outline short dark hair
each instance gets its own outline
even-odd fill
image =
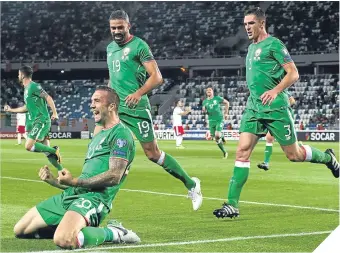
[[[266,20],[266,15],[264,11],[259,7],[255,7],[257,8],[252,8],[246,11],[245,10],[244,16],[251,15],[255,15],[257,19],[262,20]]]
[[[120,100],[118,95],[115,90],[107,86],[98,86],[96,89],[96,91],[106,91],[108,94],[108,104],[112,104],[112,103],[116,105],[116,107],[117,111],[120,103]]]
[[[19,69],[22,74],[27,78],[32,78],[33,74],[33,70],[32,67],[31,67],[27,65],[24,65],[19,68],[21,69]]]
[[[129,17],[127,13],[123,10],[122,9],[120,10],[116,10],[111,13],[109,20],[120,19],[124,20],[129,23]]]

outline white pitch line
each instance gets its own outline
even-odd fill
[[[316,235],[329,234],[333,231],[319,231],[315,232],[304,232],[300,233],[282,234],[266,235],[252,236],[236,237],[216,239],[203,240],[187,241],[174,242],[162,243],[158,243],[134,245],[120,246],[111,246],[82,249],[78,249],[73,251],[89,251],[94,252],[92,251],[109,250],[122,249],[141,248],[145,248],[160,247],[169,246],[188,245],[201,244],[221,242],[237,241],[244,240],[264,239],[271,238],[296,237]],[[35,253],[50,253],[65,252],[65,250],[54,250],[50,251],[38,251]],[[32,253],[34,252],[29,252]]]
[[[240,201],[241,203],[258,205],[273,206],[280,207],[284,207],[300,209],[305,209],[321,211],[333,212],[337,212],[340,213],[340,210],[325,208],[313,207],[307,206],[303,206],[284,204],[279,204],[262,202],[246,201]],[[158,192],[145,190],[131,189],[120,189],[121,191],[134,192],[145,193],[159,195],[167,196],[182,197],[187,197],[187,195]],[[43,183],[43,181],[37,180],[28,179],[11,177],[0,177],[3,179],[15,180],[24,181],[34,182]],[[207,197],[202,197],[205,199],[210,200],[215,200],[224,201],[226,200],[221,198]]]

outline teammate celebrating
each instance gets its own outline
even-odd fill
[[[81,175],[77,178],[73,178],[70,172],[66,168],[58,172],[59,178],[55,178],[46,165],[40,169],[39,175],[42,180],[53,186],[65,190],[60,194],[56,195],[40,203],[28,211],[14,227],[14,232],[17,238],[42,238],[46,236],[46,229],[50,226],[57,226],[53,239],[55,244],[61,248],[68,249],[99,245],[105,242],[122,243],[135,243],[140,242],[139,237],[133,232],[126,229],[116,221],[110,221],[107,227],[99,228],[99,224],[103,221],[112,208],[112,202],[126,178],[135,155],[135,147],[133,138],[127,127],[120,122],[117,111],[119,104],[119,97],[113,89],[106,87],[98,87],[92,96],[91,108],[96,122],[102,125],[103,129],[93,137],[89,145]]]
[[[49,160],[58,170],[62,170],[59,148],[56,146],[52,148],[46,144],[45,139],[49,132],[51,124],[51,120],[48,111],[47,104],[49,105],[52,111],[52,119],[57,119],[58,117],[53,99],[45,92],[39,84],[32,81],[33,69],[28,66],[22,66],[19,70],[18,80],[24,87],[24,95],[25,105],[18,108],[12,108],[6,105],[4,109],[6,111],[16,113],[22,113],[29,112],[29,122],[31,125],[32,129],[27,129],[29,132],[25,147],[27,151],[34,152],[42,152],[46,154]],[[44,141],[45,143],[39,143]]]
[[[265,29],[266,21],[265,13],[259,8],[249,10],[245,13],[244,24],[249,39],[254,42],[248,47],[248,53],[246,59],[246,81],[251,94],[248,98],[247,105],[242,117],[240,128],[240,137],[237,149],[235,166],[233,175],[230,182],[227,202],[223,204],[222,208],[214,210],[213,214],[219,218],[230,217],[230,218],[239,216],[239,200],[242,189],[247,180],[249,174],[250,162],[249,158],[259,138],[265,135],[268,130],[278,142],[289,160],[295,162],[306,162],[325,164],[331,171],[335,178],[339,178],[339,164],[332,149],[328,149],[324,152],[307,145],[298,146],[291,110],[285,90],[298,80],[299,75],[295,65],[283,43],[278,39],[268,35]]]
[[[182,116],[188,115],[191,111],[192,110],[189,110],[183,111],[183,106],[184,106],[181,100],[180,100],[178,101],[177,101],[175,109],[174,107],[173,116],[173,127],[175,132],[176,138],[176,148],[179,149],[184,149],[184,147],[182,145],[184,131],[182,123]]]
[[[266,171],[269,170],[269,163],[272,153],[274,138],[270,133],[269,131],[266,135],[266,146],[264,154],[264,162],[261,163],[257,165],[257,167]],[[293,106],[296,102],[293,96],[288,92],[287,93],[288,97],[290,106]]]
[[[212,88],[208,87],[206,91],[207,98],[203,101],[202,106],[203,112],[206,112],[208,114],[210,134],[213,139],[214,137],[218,146],[223,153],[223,157],[226,158],[228,157],[228,154],[224,147],[223,142],[225,142],[224,138],[221,131],[222,131],[224,124],[224,119],[227,119],[229,110],[229,102],[225,99],[219,96],[214,96],[214,92]],[[220,106],[222,102],[225,106],[224,117],[223,116],[221,106]]]
[[[189,191],[188,196],[192,199],[193,209],[196,210],[201,206],[203,200],[200,188],[200,182],[198,178],[190,177],[173,157],[160,150],[156,142],[150,110],[150,104],[146,94],[163,82],[162,76],[160,72],[148,45],[138,37],[131,35],[129,31],[131,27],[127,13],[122,10],[118,10],[112,13],[109,19],[110,29],[113,40],[107,47],[107,61],[110,78],[109,86],[115,89],[120,99],[119,112],[119,116],[122,122],[127,125],[139,141],[148,159],[164,168],[169,173],[173,176],[181,180]],[[95,132],[101,129],[97,124]]]
[[[21,145],[21,142],[22,136],[26,139],[27,139],[26,130],[25,131],[26,118],[26,114],[24,113],[17,113],[16,117],[17,119],[17,144],[15,145]]]

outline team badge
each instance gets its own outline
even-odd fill
[[[130,51],[130,48],[126,47],[128,48],[124,48],[122,58],[122,60],[128,60],[128,55]]]
[[[260,55],[262,51],[260,47],[259,50],[258,48],[255,52],[254,60],[256,61],[260,60]]]
[[[126,146],[127,142],[125,139],[117,139],[116,143],[119,148],[121,148],[125,146]]]

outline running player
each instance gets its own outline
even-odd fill
[[[109,87],[103,86],[97,88],[92,97],[91,107],[96,123],[100,123],[104,127],[92,139],[89,145],[81,175],[77,178],[73,178],[70,172],[66,168],[58,172],[58,178],[55,178],[47,166],[40,169],[39,175],[42,180],[53,186],[64,190],[63,192],[39,203],[25,214],[14,227],[14,232],[17,238],[48,238],[46,231],[52,226],[57,226],[53,238],[55,245],[65,249],[71,249],[99,245],[105,242],[118,243],[135,243],[140,242],[139,237],[133,232],[126,229],[116,221],[110,221],[106,227],[102,228],[98,227],[105,218],[112,208],[112,202],[126,178],[135,155],[135,147],[133,138],[127,127],[120,122],[117,112],[119,101],[117,93]]]
[[[47,156],[49,160],[58,170],[62,170],[61,159],[59,147],[55,146],[53,148],[47,145],[45,139],[49,132],[51,124],[51,119],[57,119],[58,117],[53,99],[45,92],[39,84],[32,81],[33,69],[28,66],[22,66],[19,70],[18,80],[24,87],[24,95],[25,105],[18,108],[11,108],[10,106],[6,105],[4,109],[6,111],[16,113],[22,113],[29,112],[29,120],[33,129],[26,129],[30,130],[28,136],[25,146],[26,150],[32,152],[43,152]],[[47,104],[49,105],[53,113],[50,120]]]
[[[184,147],[182,145],[184,131],[182,123],[182,116],[188,115],[191,111],[192,110],[189,110],[183,111],[183,106],[184,106],[181,100],[178,100],[174,109],[173,114],[173,127],[175,132],[176,138],[176,149],[184,149]]]
[[[155,136],[153,126],[150,110],[150,104],[146,94],[163,82],[161,73],[148,45],[141,39],[135,36],[131,35],[129,31],[131,27],[127,13],[122,10],[113,11],[109,19],[110,30],[113,40],[107,47],[107,62],[110,76],[109,87],[115,89],[120,99],[119,112],[119,116],[122,122],[127,125],[139,141],[148,159],[164,168],[168,173],[182,181],[188,190],[188,196],[192,201],[193,209],[196,210],[201,206],[203,200],[200,187],[200,179],[193,177],[191,178],[175,159],[170,155],[159,149]],[[97,125],[94,132],[99,131],[101,127]]]
[[[236,153],[236,158],[233,175],[230,181],[227,202],[223,204],[222,208],[214,210],[213,214],[219,218],[230,217],[230,218],[239,216],[239,200],[242,189],[247,180],[249,174],[250,162],[249,158],[259,138],[263,136],[269,131],[278,142],[289,160],[293,162],[307,162],[325,164],[331,171],[334,177],[339,178],[339,164],[332,149],[328,149],[324,152],[308,145],[298,145],[290,105],[289,107],[288,97],[284,90],[288,88],[299,79],[299,75],[295,65],[286,48],[280,40],[267,34],[265,27],[266,23],[266,17],[264,11],[259,8],[255,8],[245,12],[244,22],[244,26],[249,38],[253,43],[249,46],[246,61],[246,81],[251,94],[248,98],[247,105],[242,117],[240,128],[240,137]]]
[[[266,139],[266,147],[264,153],[264,162],[261,163],[257,165],[257,167],[266,171],[269,170],[269,162],[272,154],[274,138],[270,133],[271,132],[267,132],[265,139]],[[287,93],[288,97],[290,106],[292,107],[296,102],[293,96],[288,92]]]
[[[202,110],[208,114],[210,134],[212,138],[214,138],[219,148],[223,153],[223,157],[226,158],[228,157],[228,154],[224,147],[223,142],[225,142],[224,137],[221,132],[223,128],[224,124],[224,119],[226,120],[228,116],[229,108],[229,102],[222,97],[218,96],[214,96],[214,92],[212,88],[208,87],[206,91],[207,98],[203,101],[202,106]],[[224,116],[223,115],[221,107],[221,103],[225,105]]]

